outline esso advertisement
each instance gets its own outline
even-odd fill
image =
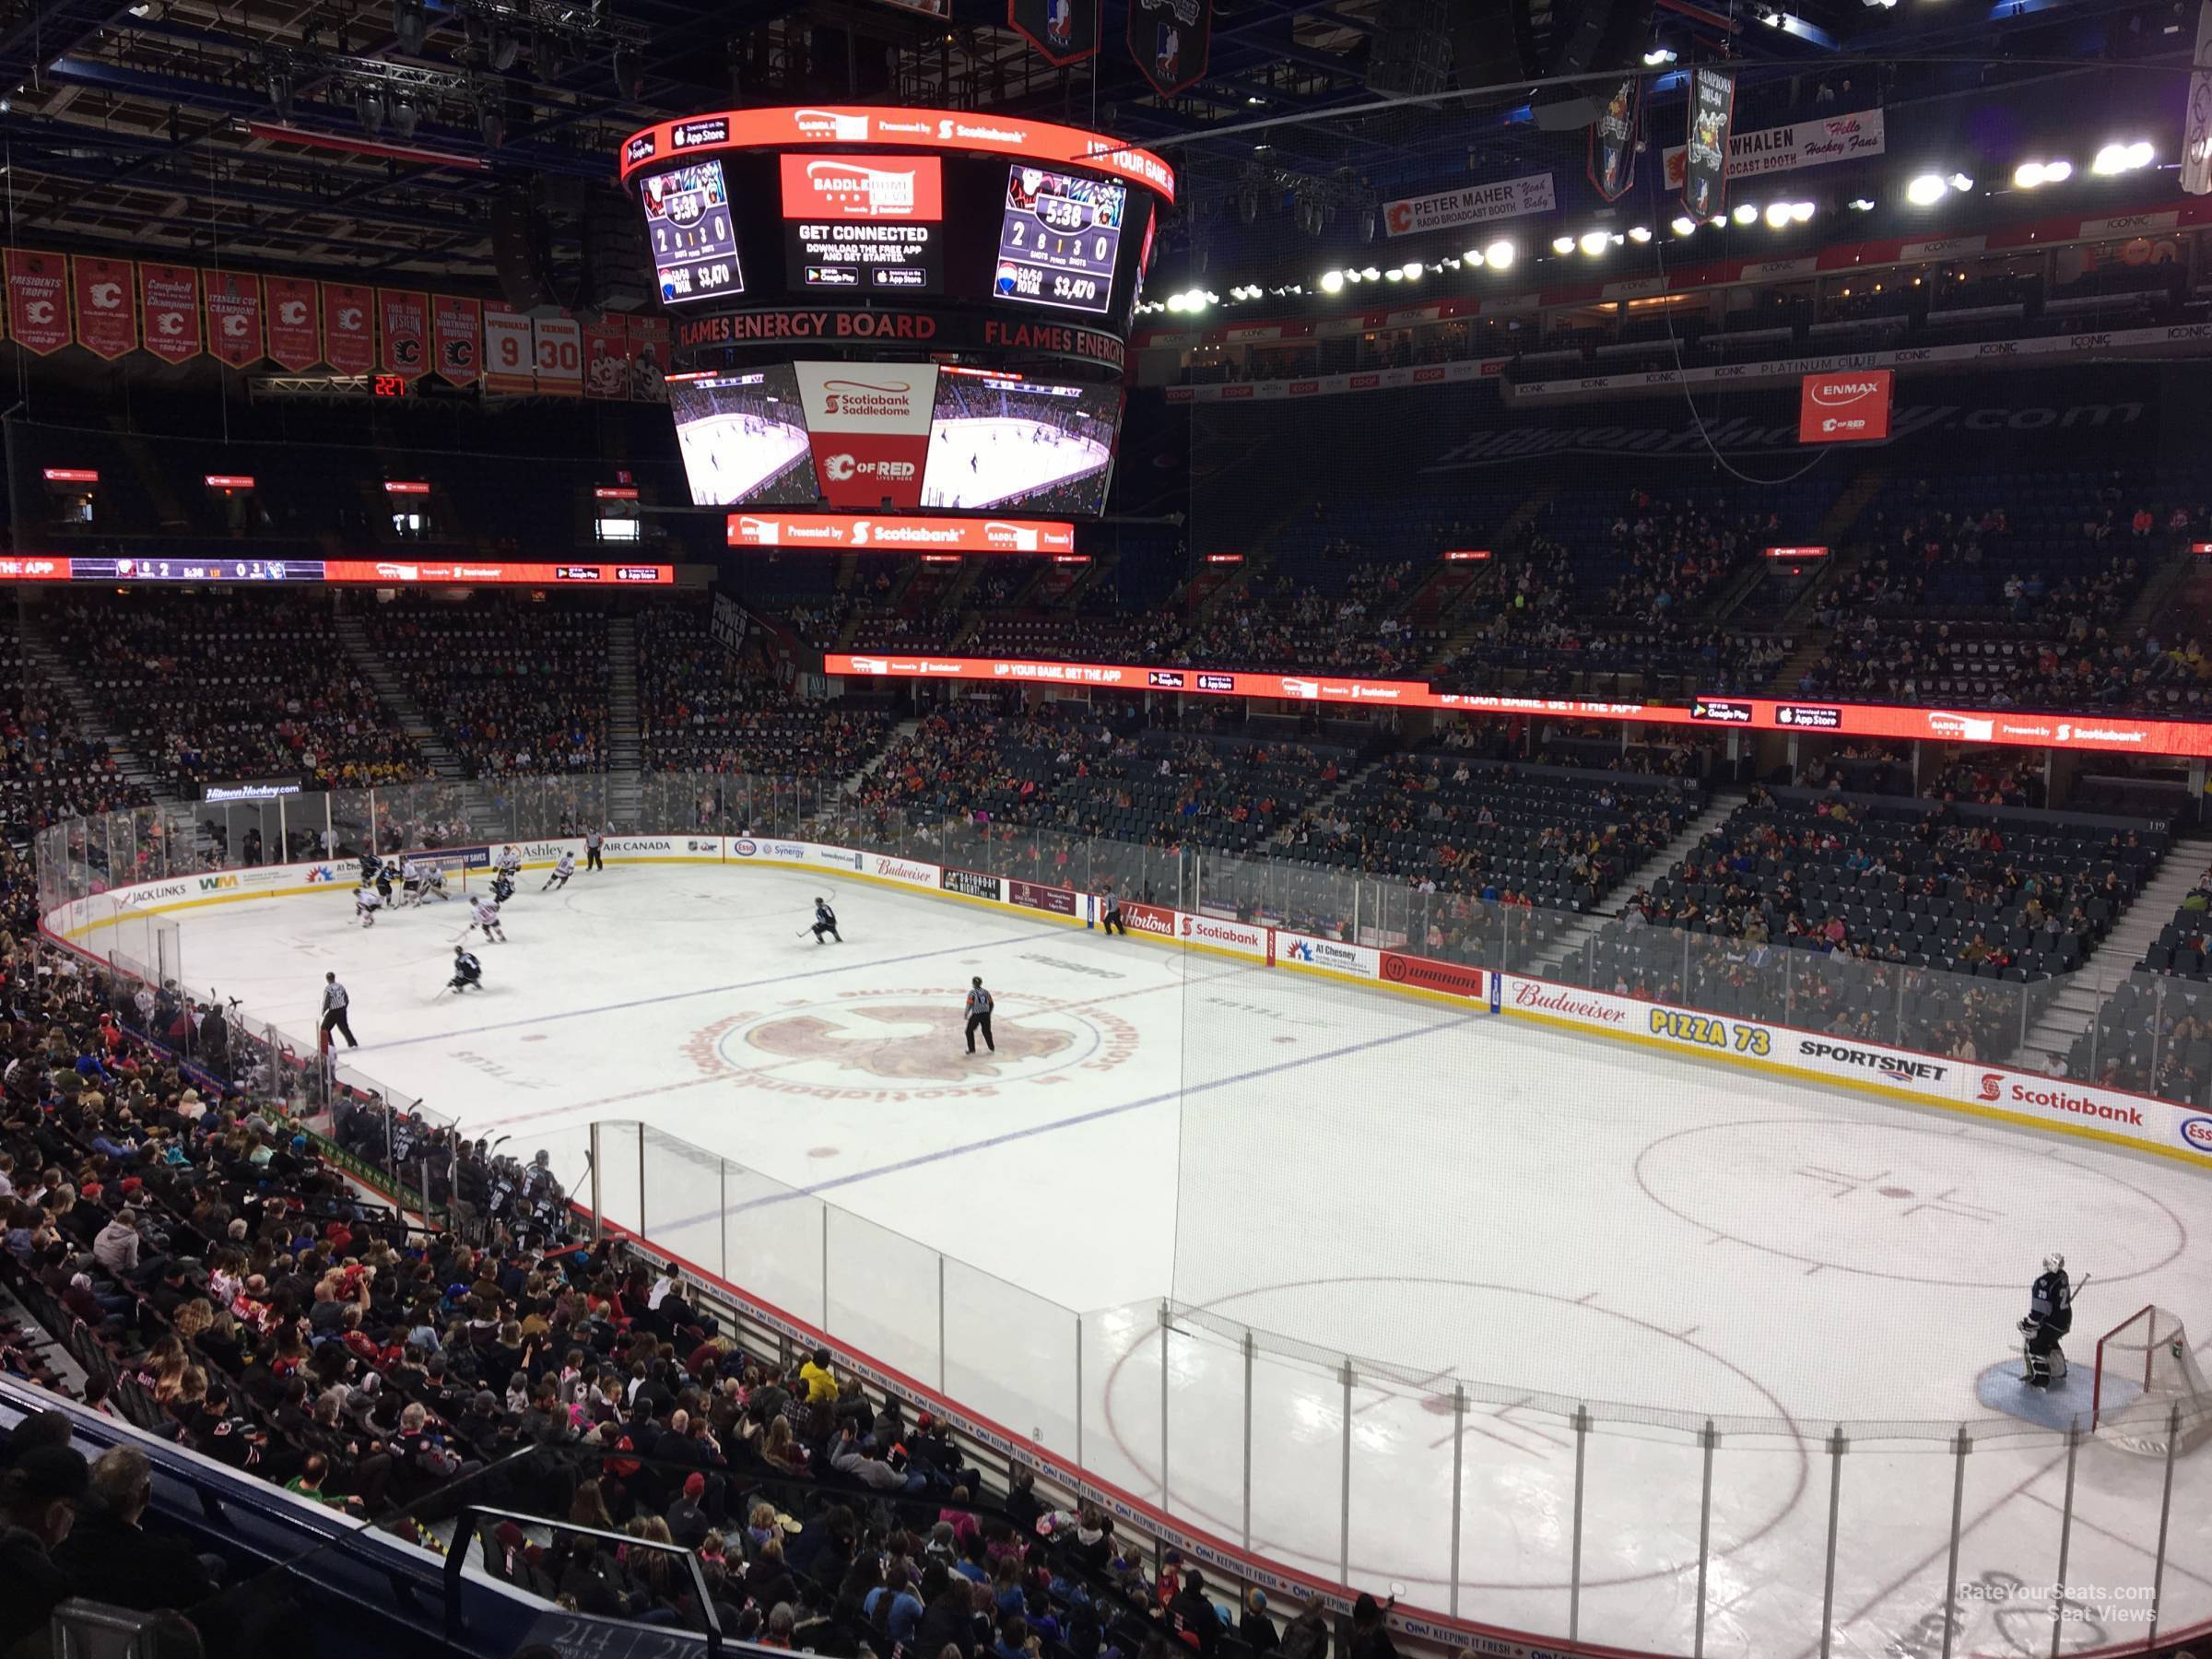
[[[1894,371],[1868,370],[1846,373],[1807,374],[1801,381],[1799,441],[1806,444],[1885,441],[1889,435]]]

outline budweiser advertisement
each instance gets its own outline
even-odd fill
[[[1894,371],[1884,369],[1805,375],[1801,382],[1798,441],[1806,444],[1877,441],[1889,436]]]
[[[937,372],[934,364],[831,362],[794,363],[815,467],[824,500],[833,508],[847,512],[883,511],[910,512],[921,506],[924,473],[928,458]]]
[[[728,516],[726,535],[729,546],[801,549],[968,554],[1034,553],[1061,554],[1074,550],[1074,524],[1068,521],[984,518],[935,518],[812,513],[733,513]],[[950,677],[994,677],[987,673]]]

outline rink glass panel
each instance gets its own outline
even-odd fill
[[[1414,1304],[1356,1281],[1479,1280],[1468,1264],[1344,1206],[1358,1135],[1285,1093],[1276,1050],[1218,1004],[1241,965],[1185,953],[1176,1300],[1122,1310],[1070,1311],[655,1130],[602,1124],[600,1162],[577,1193],[662,1249],[1217,1536],[1283,1563],[1438,1612],[1659,1653],[1698,1651],[1726,1651],[1778,1625],[1817,1642],[1832,1561],[1836,1650],[1969,1651],[1979,1641],[2047,1651],[2055,1614],[2065,1652],[2136,1641],[2212,1618],[2212,1587],[2174,1563],[2212,1559],[2212,1462],[2131,1457],[2088,1441],[2068,1492],[2066,1436],[1984,1418],[1960,1458],[1956,1424],[1800,1424],[1713,1409],[1693,1397],[1613,1407],[1618,1378],[1591,1378],[1594,1401],[1512,1383],[1512,1348],[1478,1357],[1433,1351]],[[1136,845],[1077,833],[865,809],[815,780],[648,773],[640,830],[803,837],[1184,908],[1606,990],[1641,980],[1686,1006],[1920,1047],[1936,1025],[1970,1027],[1980,1059],[2008,1055],[2059,987],[1775,950],[1674,929],[1604,930],[1570,950],[1560,938],[1581,917],[1499,905],[1262,853]],[[544,838],[607,821],[606,781],[581,774],[302,794],[216,821],[194,807],[143,808],[54,825],[34,839],[41,906],[90,899],[90,923],[116,917],[97,897],[114,886],[246,867],[250,844],[264,861]],[[1371,1100],[1323,1103],[1340,1124],[1420,1092],[1424,1031],[1466,1017],[1446,1008],[1314,986],[1315,1043],[1360,1054],[1376,1080]],[[318,1066],[314,1033],[238,1022],[240,1065],[303,1112],[327,1112],[335,1082],[371,1099],[397,1100],[347,1052]],[[1346,1284],[1277,1283],[1264,1239],[1207,1232],[1209,1213],[1242,1187],[1287,1219],[1347,1241]],[[385,1114],[367,1162],[411,1203],[442,1203],[432,1115]],[[183,941],[161,917],[89,932],[83,947],[130,976],[182,980]],[[1349,1306],[1371,1351],[1337,1353],[1270,1331]],[[1389,1116],[1398,1140],[1454,1132],[1433,1108]],[[2101,1003],[2130,973],[2100,966],[2077,976]],[[2091,1041],[2159,1042],[2155,1021],[2142,1033],[2094,1030]],[[2179,990],[2147,974],[2134,988],[2155,1006]],[[1759,1508],[1782,1489],[1797,1500],[1769,1521]]]

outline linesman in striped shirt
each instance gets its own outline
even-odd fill
[[[995,1048],[992,1027],[992,1017],[994,1005],[993,996],[984,987],[981,976],[972,976],[971,989],[966,997],[966,1029],[967,1052],[972,1055],[976,1051],[976,1038],[980,1032],[987,1048],[994,1053]]]

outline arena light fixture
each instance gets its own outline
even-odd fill
[[[1364,268],[1362,275],[1365,279],[1370,281],[1378,279],[1381,274],[1377,268],[1371,265]]]
[[[1809,202],[1799,201],[1789,205],[1789,214],[1793,222],[1801,223],[1809,222],[1815,212],[1815,205]]]
[[[1870,212],[1875,208],[1876,203],[1868,198],[1860,197],[1850,200],[1846,205],[1850,210],[1857,212]]]
[[[1592,230],[1583,234],[1580,239],[1579,247],[1584,255],[1593,257],[1602,254],[1610,244],[1610,236],[1605,230]]]
[[[1648,67],[1661,67],[1673,65],[1677,61],[1677,53],[1672,49],[1664,45],[1654,45],[1642,54],[1642,64]]]
[[[1466,265],[1478,268],[1486,263],[1486,254],[1484,250],[1477,248],[1468,248],[1462,257]]]
[[[1511,241],[1500,239],[1488,245],[1484,252],[1485,260],[1490,268],[1502,270],[1511,267],[1518,253],[1515,246]]]
[[[1790,205],[1784,202],[1774,202],[1766,207],[1763,215],[1765,222],[1770,229],[1779,229],[1786,227],[1791,221]]]
[[[1951,174],[1947,182],[1951,189],[1963,194],[1970,191],[1973,188],[1975,181],[1970,176],[1961,171]]]
[[[1424,273],[1426,267],[1418,261],[1409,261],[1401,269],[1402,276],[1407,280],[1418,280]]]
[[[1387,281],[1394,283],[1403,281],[1405,274],[1403,268],[1394,266],[1387,269],[1384,273],[1384,276]]]
[[[1670,228],[1677,237],[1687,237],[1693,234],[1698,228],[1697,221],[1686,216],[1677,216],[1672,220]]]
[[[1640,245],[1647,243],[1652,240],[1653,233],[1649,228],[1641,226],[1631,227],[1627,233],[1628,239]]]
[[[1928,173],[1916,176],[1908,184],[1906,194],[1909,203],[1920,206],[1930,206],[1942,200],[1947,189],[1946,182],[1941,175]]]
[[[1757,220],[1759,210],[1755,205],[1745,203],[1737,206],[1733,211],[1733,218],[1735,224],[1747,227]]]

